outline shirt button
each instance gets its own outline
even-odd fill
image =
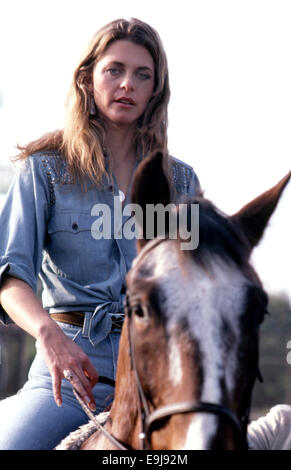
[[[78,224],[77,223],[73,223],[72,225],[72,229],[75,230],[79,229],[78,228]]]

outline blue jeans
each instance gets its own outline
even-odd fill
[[[29,372],[28,380],[20,391],[16,395],[0,401],[0,450],[49,450],[54,448],[63,438],[83,424],[88,423],[88,418],[80,406],[72,391],[71,384],[66,380],[62,380],[62,393],[63,403],[60,409],[55,403],[52,391],[52,382],[50,374],[43,358],[43,353],[36,341],[36,355]],[[75,341],[84,351],[88,356],[100,375],[115,379],[118,350],[120,336],[119,332],[110,333],[106,338],[94,347],[87,338],[82,336],[82,328],[58,322],[65,334]],[[114,390],[110,385],[97,383],[93,390],[96,403],[96,414],[103,411],[111,402],[113,398]]]

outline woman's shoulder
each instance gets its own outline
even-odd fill
[[[38,151],[31,154],[27,157],[27,160],[34,163],[49,163],[53,165],[57,164],[57,162],[65,161],[62,155],[59,151],[53,150],[41,150],[43,151]]]
[[[197,192],[200,187],[200,184],[197,176],[192,166],[173,156],[170,156],[170,164],[172,169],[172,173],[173,183],[178,194],[188,194],[192,196]]]
[[[60,152],[52,150],[44,151],[43,150],[32,153],[26,157],[16,160],[14,167],[15,171],[15,181],[19,181],[19,183],[23,188],[31,186],[32,183],[35,188],[42,188],[47,193],[50,200],[50,204],[54,206],[55,200],[55,186],[59,184],[63,185],[67,184],[71,184],[71,177],[68,171],[67,163]]]
[[[183,169],[187,171],[194,172],[194,171],[191,165],[188,164],[183,161],[172,155],[169,156],[172,167],[178,169],[182,170]]]
[[[35,170],[37,167],[41,167],[45,164],[49,164],[53,166],[57,165],[57,163],[63,160],[62,156],[59,152],[51,150],[53,151],[39,151],[32,153],[24,158],[20,156],[15,158],[14,163],[15,161],[15,169],[23,170],[29,167]]]
[[[32,169],[32,171],[39,171],[45,174],[48,180],[54,183],[65,182],[69,180],[69,175],[67,163],[60,151],[54,150],[39,151],[32,154],[25,159],[24,163],[25,167],[28,164]]]

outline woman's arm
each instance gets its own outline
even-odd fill
[[[61,381],[63,377],[63,370],[70,369],[74,374],[73,385],[82,397],[89,405],[91,409],[95,409],[95,402],[92,391],[92,387],[97,383],[98,378],[98,374],[88,357],[79,346],[66,336],[56,322],[50,318],[47,312],[41,305],[39,300],[29,285],[23,281],[13,277],[7,276],[4,281],[0,293],[0,302],[7,313],[16,324],[39,341],[44,353],[46,363],[51,374],[52,378],[54,398],[59,407],[62,403],[61,392]]]

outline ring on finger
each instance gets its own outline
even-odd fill
[[[69,369],[65,369],[63,372],[63,374],[65,378],[66,379],[70,381],[73,381],[71,380],[75,377],[74,376],[73,372]]]

